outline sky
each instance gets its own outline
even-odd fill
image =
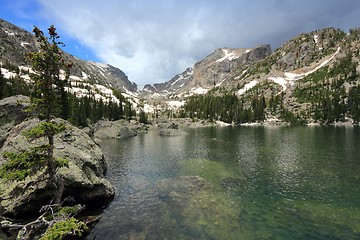
[[[62,40],[66,45],[64,50],[82,59],[107,63],[119,68],[128,76],[130,81],[137,83],[140,89],[144,84],[165,82],[208,55],[218,48],[252,48],[262,44],[270,44],[274,51],[287,41],[301,33],[305,33],[328,27],[334,27],[347,31],[351,28],[360,28],[360,0],[217,0],[60,0],[0,0],[0,18],[10,22],[29,31],[36,25],[42,29],[47,29],[51,24],[55,25]]]

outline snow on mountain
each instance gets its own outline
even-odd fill
[[[293,85],[296,80],[299,80],[313,73],[327,65],[329,62],[333,60],[336,55],[340,52],[341,47],[338,47],[335,53],[321,62],[320,64],[316,66],[312,69],[305,72],[300,73],[286,72],[283,73],[284,77],[268,77],[268,80],[270,80],[282,86],[284,92],[286,90],[288,85]]]
[[[244,94],[244,93],[258,84],[258,81],[256,80],[252,80],[252,81],[244,85],[244,87],[239,90],[238,89],[237,95],[240,95]]]
[[[232,51],[229,49],[222,49],[223,53],[224,53],[224,57],[223,57],[215,61],[218,62],[223,62],[225,60],[229,60],[229,61],[233,60],[237,58],[239,58],[239,57],[233,49]]]

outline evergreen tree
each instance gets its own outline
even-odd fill
[[[6,153],[5,156],[9,160],[1,166],[0,173],[1,177],[11,180],[22,181],[28,176],[34,175],[43,169],[46,170],[41,173],[43,178],[47,178],[49,183],[53,184],[54,196],[51,202],[56,203],[60,202],[64,188],[63,181],[56,173],[59,167],[67,165],[67,161],[60,159],[55,159],[53,154],[54,148],[54,136],[65,129],[63,125],[53,121],[53,117],[58,91],[55,89],[59,87],[60,80],[60,69],[66,67],[61,57],[58,39],[59,37],[54,26],[52,26],[48,29],[49,37],[48,39],[39,28],[35,27],[33,31],[39,44],[40,52],[29,53],[29,60],[31,61],[33,70],[36,74],[33,75],[33,81],[35,85],[36,93],[31,99],[33,108],[37,113],[39,118],[44,120],[36,126],[23,134],[30,140],[40,138],[44,138],[47,143],[33,147],[26,151],[17,153]]]
[[[32,104],[32,108],[42,121],[36,126],[24,132],[24,136],[30,141],[36,139],[41,138],[45,139],[44,143],[20,152],[8,152],[3,155],[9,160],[0,166],[0,176],[6,180],[17,181],[22,181],[29,176],[34,176],[41,180],[47,180],[47,184],[52,185],[53,196],[49,203],[52,205],[46,206],[45,211],[37,220],[24,225],[15,225],[16,227],[23,226],[23,230],[18,233],[18,239],[29,239],[23,235],[31,236],[33,230],[32,226],[42,222],[48,227],[45,233],[41,239],[58,239],[60,236],[69,235],[81,237],[83,233],[87,228],[84,222],[76,220],[71,213],[61,214],[61,207],[56,214],[55,206],[60,206],[60,203],[64,189],[64,180],[56,174],[58,169],[63,166],[67,166],[68,161],[63,159],[56,159],[54,156],[54,136],[65,129],[64,125],[52,119],[56,113],[58,100],[61,99],[61,87],[60,70],[69,67],[69,65],[65,65],[60,52],[58,38],[55,27],[51,26],[48,30],[49,38],[45,37],[42,31],[36,27],[34,29],[35,36],[39,44],[40,51],[29,55],[29,59],[35,72],[33,80],[35,86],[36,92],[31,98]],[[13,190],[13,194],[21,194],[18,192]],[[34,181],[34,185],[42,181]],[[77,211],[74,206],[71,211]]]
[[[0,99],[3,99],[4,97],[4,90],[6,83],[6,81],[2,73],[0,68]]]
[[[142,123],[147,124],[148,123],[148,119],[146,114],[142,109],[139,114],[139,122]]]
[[[125,115],[126,119],[130,120],[132,117],[133,115],[134,117],[134,113],[132,109],[131,104],[128,100],[126,103],[125,110]]]

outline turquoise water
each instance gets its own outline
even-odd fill
[[[157,136],[156,131],[124,140],[103,140],[102,147],[109,167],[107,178],[115,186],[117,194],[113,202],[103,211],[101,220],[90,234],[89,239],[279,239],[360,239],[360,129],[343,127],[213,127],[209,128],[186,129],[184,134],[172,137]]]

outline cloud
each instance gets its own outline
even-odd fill
[[[181,72],[216,49],[222,47],[254,47],[260,44],[269,43],[275,48],[279,47],[285,41],[301,33],[332,26],[346,30],[360,23],[360,1],[356,0],[304,0],[300,1],[268,0],[264,1],[226,0],[220,1],[212,0],[184,1],[168,0],[156,0],[152,1],[142,0],[123,1],[111,0],[104,1],[90,0],[85,1],[45,0],[37,0],[41,4],[44,17],[55,19],[62,31],[75,38],[88,47],[103,61],[118,67],[126,73],[130,79],[140,85],[147,83],[164,82]]]

